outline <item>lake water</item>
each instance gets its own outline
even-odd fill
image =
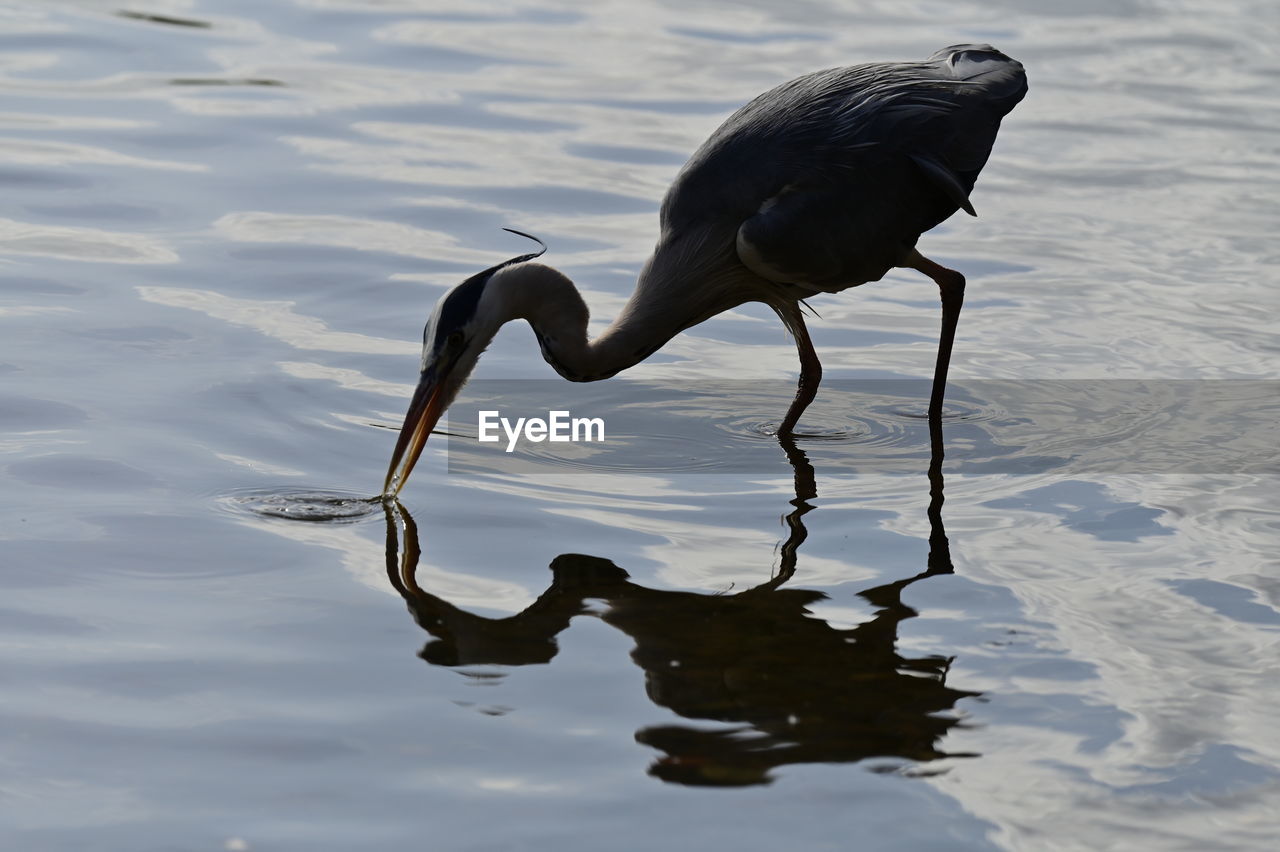
[[[805,2],[381,0],[50,0],[0,3],[0,484],[0,841],[22,850],[1267,849],[1280,831],[1280,544],[1275,235],[1280,228],[1280,16],[1272,2]],[[559,382],[524,328],[509,327],[480,362],[473,394],[518,387],[528,406],[620,412],[614,444],[480,457],[475,423],[455,415],[448,440],[433,438],[398,507],[373,504],[416,373],[421,325],[444,288],[529,246],[502,227],[537,233],[604,323],[621,305],[654,241],[659,199],[684,159],[728,113],[760,91],[812,69],[864,61],[920,58],[951,42],[991,42],[1027,65],[1032,91],[1010,116],[972,199],[981,217],[956,216],[920,241],[927,254],[968,274],[940,476],[929,476],[930,435],[918,416],[938,334],[937,288],[913,272],[815,302],[811,329],[830,380],[806,422],[827,440],[772,441],[796,368],[794,348],[770,312],[751,306],[698,326],[622,377],[593,386]]]

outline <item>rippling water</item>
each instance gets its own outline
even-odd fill
[[[824,849],[1267,848],[1280,828],[1276,454],[1275,234],[1280,216],[1277,15],[1271,3],[834,2],[773,3],[384,0],[57,2],[0,3],[0,257],[0,665],[0,835],[10,849]],[[843,410],[840,380],[910,380],[930,374],[938,318],[934,285],[908,272],[816,304],[812,331],[832,383],[808,424],[822,439],[786,446],[766,437],[796,367],[793,347],[768,311],[745,307],[693,329],[616,383],[614,403],[641,405],[625,455],[549,456],[538,474],[474,464],[473,424],[455,417],[449,441],[433,439],[399,507],[365,500],[378,489],[413,379],[422,322],[443,288],[526,247],[503,226],[539,234],[603,322],[619,308],[655,238],[657,203],[684,158],[734,108],[773,84],[821,66],[918,57],[957,41],[989,41],[1027,65],[1032,92],[1009,118],[972,200],[982,217],[945,222],[921,246],[971,281],[955,362],[944,505],[910,398]],[[476,382],[551,378],[528,332],[510,328],[483,358]],[[715,390],[745,379],[759,394]]]

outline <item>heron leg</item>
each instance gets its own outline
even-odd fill
[[[939,286],[942,305],[942,320],[938,354],[928,412],[929,421],[940,421],[950,361],[960,312],[962,307],[966,282],[964,276],[957,271],[944,267],[920,254],[917,250],[913,249],[902,266],[914,269],[930,277]]]
[[[801,370],[796,395],[776,433],[781,437],[791,437],[800,417],[815,397],[821,380],[822,368],[806,327],[802,314],[797,307],[782,318],[794,335],[800,360]]]

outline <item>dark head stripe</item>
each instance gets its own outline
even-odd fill
[[[455,329],[460,327],[474,315],[485,286],[496,272],[506,267],[531,260],[541,256],[547,249],[545,243],[527,234],[509,229],[503,229],[536,241],[542,246],[540,251],[515,257],[503,262],[472,276],[450,290],[443,298],[440,305],[437,328]],[[424,328],[424,343],[430,343],[425,339],[426,331]]]

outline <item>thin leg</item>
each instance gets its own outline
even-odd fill
[[[927,562],[928,574],[953,573],[949,544],[942,515],[942,509],[945,502],[943,464],[945,456],[941,417],[931,414],[928,420],[931,452],[927,475],[930,486],[930,500],[927,511],[930,528],[929,551]]]
[[[797,393],[778,431],[778,437],[790,437],[801,415],[816,396],[822,373],[822,368],[798,306],[782,318],[795,337],[801,366]]]
[[[939,286],[942,304],[942,324],[933,384],[928,413],[930,421],[940,421],[950,360],[959,316],[963,302],[966,278],[960,273],[942,266],[920,254],[917,250],[913,249],[903,266],[917,270],[928,276]]]

